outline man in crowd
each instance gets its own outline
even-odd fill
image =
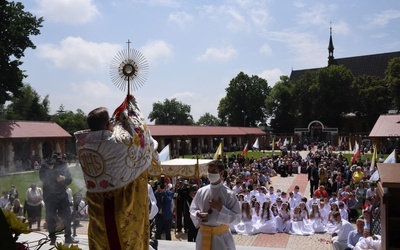
[[[353,249],[361,237],[363,237],[364,227],[364,221],[361,219],[357,219],[356,224],[356,229],[355,229],[351,231],[350,232],[347,239],[347,248],[345,248],[345,250],[349,250]]]
[[[355,229],[353,227],[348,221],[341,218],[340,212],[336,211],[332,213],[334,219],[337,224],[337,226],[332,235],[332,239],[333,247],[334,250],[344,250],[347,246],[347,239],[350,232]]]
[[[40,178],[43,183],[43,199],[45,204],[46,214],[46,220],[50,241],[50,245],[54,245],[56,241],[56,217],[58,216],[62,221],[65,228],[65,243],[77,243],[79,242],[71,237],[71,215],[70,204],[66,190],[69,184],[71,184],[72,180],[67,164],[61,160],[61,152],[54,151],[52,156],[51,161],[44,164],[40,170],[39,175]]]

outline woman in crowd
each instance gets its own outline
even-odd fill
[[[12,210],[11,210],[18,218],[23,219],[24,219],[23,217],[24,213],[23,206],[21,204],[20,200],[17,198],[16,197],[13,201],[13,203]]]
[[[277,217],[279,216],[279,211],[276,203],[273,203],[271,207],[271,212],[272,216],[276,218]]]
[[[312,209],[310,213],[310,221],[312,228],[315,233],[322,233],[326,232],[326,229],[323,222],[324,220],[322,213],[322,210],[321,212],[317,203],[315,203],[312,205]],[[322,204],[324,204],[324,202],[319,203]]]
[[[312,235],[314,232],[312,228],[310,226],[305,220],[301,212],[301,208],[299,206],[294,208],[293,213],[291,220],[291,225],[289,233],[291,234],[300,235]]]
[[[357,187],[355,192],[356,198],[358,202],[357,203],[357,209],[358,209],[362,208],[365,202],[367,191],[367,187],[366,189],[364,181],[360,181]]]
[[[43,196],[43,192],[41,188],[37,186],[34,182],[26,192],[25,197],[25,203],[26,201],[25,209],[27,213],[28,217],[29,229],[32,229],[32,223],[36,221],[37,223],[37,229],[35,230],[40,230],[41,218],[42,206]]]
[[[255,224],[254,226],[256,234],[257,233],[262,233],[273,234],[277,232],[276,221],[275,217],[272,213],[270,209],[270,201],[266,201],[268,202],[264,202],[262,206],[262,210],[260,218]]]
[[[252,218],[252,222],[255,223],[260,219],[261,212],[260,203],[254,200],[252,202],[252,212],[251,210]]]
[[[334,233],[332,232],[336,229],[337,225],[336,221],[334,219],[333,214],[335,211],[339,211],[338,203],[336,202],[335,202],[331,204],[331,211],[328,216],[328,222],[326,226],[327,232],[328,233]]]
[[[250,235],[254,234],[254,232],[252,220],[251,208],[249,203],[245,201],[242,203],[241,210],[241,221],[236,225],[234,227],[237,234],[246,235]]]
[[[286,202],[282,204],[282,208],[279,212],[279,214],[277,218],[276,216],[276,221],[277,231],[280,232],[288,233],[291,227],[291,212],[287,202],[286,204]]]

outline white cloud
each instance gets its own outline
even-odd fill
[[[203,15],[207,18],[215,20],[219,23],[217,24],[223,23],[229,30],[234,32],[243,31],[249,30],[249,25],[246,20],[244,16],[237,9],[232,6],[222,5],[224,6],[214,6],[209,5],[201,7],[201,15]]]
[[[184,29],[187,23],[189,23],[193,20],[193,16],[185,12],[177,12],[169,14],[168,21],[171,23],[175,23],[182,29]]]
[[[145,56],[148,61],[153,64],[157,64],[160,60],[164,60],[172,57],[173,56],[173,52],[172,47],[171,45],[162,40],[157,40],[149,42],[140,49],[141,51]]]
[[[268,43],[264,43],[260,48],[259,51],[261,54],[269,56],[272,54],[272,50]]]
[[[263,29],[269,22],[273,20],[273,19],[265,9],[254,9],[250,11],[250,17],[252,21],[256,26],[261,28]]]
[[[300,1],[294,1],[293,3],[294,7],[298,8],[302,8],[306,6],[306,4],[304,2]]]
[[[228,29],[232,31],[236,31],[247,30],[247,23],[245,19],[240,13],[239,11],[229,6],[223,6],[222,8],[221,6],[221,11],[225,14],[228,20],[228,24],[227,25]]]
[[[346,35],[349,33],[350,29],[348,23],[342,20],[341,20],[337,23],[333,23],[332,25],[333,31],[335,34],[339,34]]]
[[[281,31],[273,32],[268,32],[268,37],[272,40],[280,42],[284,44],[288,47],[291,52],[295,54],[292,61],[286,61],[287,65],[295,65],[302,68],[319,67],[322,65],[326,65],[327,51],[326,47],[328,42],[324,41],[323,43],[319,42],[317,38],[311,33],[300,32],[290,29]]]
[[[139,3],[143,3],[148,5],[151,6],[155,6],[172,7],[178,7],[182,4],[179,3],[179,1],[173,0],[133,0],[133,2]]]
[[[113,85],[106,84],[100,81],[94,80],[87,80],[80,82],[73,82],[68,84],[68,91],[59,92],[51,94],[51,111],[57,111],[61,104],[65,107],[66,110],[70,110],[74,112],[78,109],[83,110],[86,114],[95,108],[102,106],[108,107],[110,113],[112,113],[117,106],[123,101],[124,94],[114,88],[109,88]],[[76,101],[78,100],[86,100],[84,101]]]
[[[59,46],[48,44],[38,45],[37,49],[38,51],[39,57],[52,61],[55,66],[59,68],[68,68],[78,70],[87,71],[85,70],[94,71],[102,67],[108,66],[112,58],[114,57],[120,46],[108,43],[97,43],[86,41],[79,37],[68,37],[61,41]]]
[[[333,12],[336,8],[336,6],[334,5],[327,5],[327,6],[323,4],[318,4],[311,6],[311,8],[306,11],[303,12],[298,15],[299,23],[299,24],[308,25],[308,24],[320,26],[318,25],[326,25],[327,21],[330,17],[329,13]]]
[[[257,75],[260,77],[267,80],[269,86],[273,87],[276,83],[277,82],[280,80],[280,76],[285,75],[280,69],[276,68],[275,68],[271,70],[265,70],[259,74]]]
[[[44,16],[45,20],[47,20],[69,24],[82,24],[87,23],[95,19],[100,13],[96,6],[93,2],[93,0],[37,0],[39,7],[38,13]]]
[[[197,58],[197,60],[202,61],[227,61],[233,58],[237,55],[237,51],[231,46],[226,46],[228,47],[220,48],[221,49],[213,48],[207,48],[204,54],[203,54]]]
[[[180,92],[172,95],[170,99],[174,98],[178,99],[176,100],[190,106],[191,110],[190,114],[193,116],[194,121],[198,121],[199,118],[207,112],[217,117],[217,109],[219,102],[220,98],[215,97],[217,96],[210,95],[204,96],[198,93],[188,92]]]
[[[389,10],[385,10],[377,14],[372,15],[370,18],[368,18],[370,24],[376,26],[384,26],[390,22],[391,20],[400,18],[400,10],[390,9]]]

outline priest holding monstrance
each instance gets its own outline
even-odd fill
[[[90,220],[88,231],[89,248],[101,250],[108,249],[114,250],[119,249],[149,249],[149,216],[147,168],[151,165],[160,166],[157,150],[157,143],[152,137],[134,97],[129,92],[129,81],[138,75],[141,65],[131,59],[132,51],[128,48],[127,52],[120,55],[122,57],[116,71],[124,81],[128,80],[128,95],[121,105],[117,108],[110,119],[107,109],[102,107],[94,109],[88,114],[87,121],[90,130],[80,131],[75,133],[78,156],[82,169],[87,190],[86,198],[88,203],[88,211]],[[133,51],[135,56],[137,51]]]

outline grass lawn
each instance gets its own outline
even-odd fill
[[[42,187],[42,183],[39,178],[39,171],[30,171],[28,172],[24,172],[16,173],[4,176],[0,176],[0,190],[2,191],[6,190],[8,192],[12,184],[15,186],[19,194],[19,199],[21,200],[21,204],[24,204],[25,198],[25,193],[32,183],[37,183],[37,187]],[[71,185],[69,186],[71,189],[73,194],[81,190],[84,195],[86,192],[82,172],[79,167],[70,167],[70,171],[73,180]],[[74,162],[71,166],[75,166]]]

